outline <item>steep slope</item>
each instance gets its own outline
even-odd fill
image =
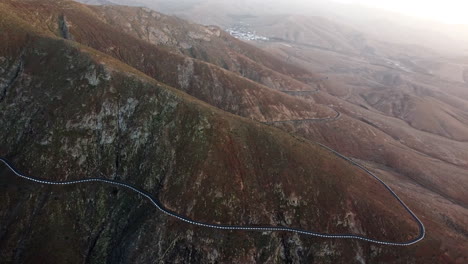
[[[266,5],[263,0],[240,0],[236,1],[224,0],[185,0],[176,2],[169,0],[152,0],[144,2],[147,6],[165,13],[175,15],[199,23],[209,25],[219,25],[227,28],[245,18],[249,19],[264,18],[270,16],[285,16],[293,15],[297,17],[304,16],[319,16],[358,30],[377,39],[392,43],[399,43],[409,46],[418,46],[424,49],[431,49],[443,53],[454,55],[466,55],[468,39],[466,35],[467,25],[448,24],[404,15],[394,12],[390,12],[380,8],[368,7],[359,4],[341,3],[335,1],[317,0],[305,2],[301,0],[279,1]],[[123,3],[123,0],[115,0],[115,2]],[[339,45],[346,45],[346,43],[335,43]],[[320,28],[324,25],[316,25]]]
[[[406,92],[393,90],[393,91],[376,92],[362,93],[365,100],[374,108],[390,116],[393,116],[406,121],[412,126],[418,129],[449,138],[461,141],[468,141],[468,113],[464,113],[458,109],[445,104],[434,98],[428,97],[419,97]]]
[[[262,85],[210,64],[180,55],[125,34],[118,28],[105,23],[87,7],[73,2],[66,1],[59,4],[49,1],[30,2],[26,1],[14,1],[10,4],[19,16],[49,32],[61,35],[57,22],[62,18],[67,22],[69,32],[74,40],[108,54],[163,82],[187,92],[192,95],[224,110],[261,121],[306,118],[324,118],[333,115],[333,111],[323,106],[313,105],[306,101],[273,91]],[[39,9],[39,14],[33,11]]]
[[[467,202],[466,190],[468,186],[466,178],[468,153],[467,136],[467,105],[466,85],[427,67],[428,61],[443,61],[447,60],[423,48],[392,45],[372,42],[375,53],[353,54],[316,46],[321,43],[300,43],[279,41],[267,43],[255,43],[285,60],[300,65],[310,70],[316,70],[329,77],[331,81],[323,88],[330,94],[322,93],[309,97],[316,103],[332,105],[342,114],[342,118],[334,122],[324,123],[277,123],[281,128],[298,134],[312,140],[317,140],[355,158],[368,162],[367,166],[388,176],[387,180],[391,182],[411,199],[416,201],[428,221],[428,232],[438,237],[451,260],[462,263],[468,259],[464,250],[467,246]],[[449,261],[445,259],[437,262]],[[324,25],[315,25],[320,28]]]
[[[263,16],[245,19],[241,21],[253,26],[258,34],[271,38],[283,40],[287,42],[309,44],[327,50],[331,50],[342,53],[351,54],[359,54],[367,49],[367,41],[362,33],[351,28],[346,27],[342,25],[336,24],[322,17],[318,17],[291,15],[273,15],[271,16]]]
[[[171,209],[185,215],[208,222],[234,224],[270,224],[294,226],[326,232],[360,233],[380,239],[400,241],[414,237],[416,228],[395,199],[376,181],[355,167],[316,145],[283,132],[219,110],[155,80],[121,62],[75,42],[56,38],[18,18],[10,7],[0,4],[2,39],[9,40],[0,42],[1,78],[10,80],[0,104],[0,155],[13,161],[25,173],[53,180],[88,178],[97,175],[111,179],[119,179],[138,185],[159,196],[162,202]],[[313,260],[337,262],[353,258],[374,261],[413,261],[416,257],[428,261],[444,255],[438,251],[434,257],[423,253],[438,247],[432,240],[416,246],[419,250],[379,246],[348,240],[327,240],[283,233],[223,232],[184,224],[160,214],[141,198],[120,190],[98,185],[60,188],[34,185],[14,177],[3,166],[0,170],[2,194],[0,201],[0,257],[9,262],[34,263],[40,262],[143,263],[156,261],[169,262],[309,262]],[[12,79],[8,72],[17,72]]]
[[[435,235],[442,241],[441,248],[445,249],[453,259],[466,258],[466,254],[462,253],[467,244],[465,227],[468,214],[466,207],[468,201],[464,190],[468,187],[466,179],[467,166],[466,159],[468,155],[466,144],[434,136],[430,134],[423,134],[408,129],[406,124],[397,119],[390,119],[382,115],[377,115],[366,109],[345,103],[330,96],[322,95],[314,95],[314,100],[323,103],[334,104],[342,114],[342,118],[334,122],[322,123],[279,123],[274,125],[303,136],[309,139],[321,142],[357,159],[370,161],[367,166],[373,170],[386,171],[391,175],[388,180],[397,183],[403,193],[415,201],[415,205],[425,215],[425,219],[431,219],[431,224],[427,226],[429,236]],[[406,189],[401,182],[410,182],[420,189],[416,195],[413,189]],[[435,199],[441,203],[436,209],[419,205],[425,204],[432,205]]]
[[[273,41],[268,43],[259,43],[260,46],[290,62],[294,62],[312,71],[318,71],[327,76],[336,83],[323,86],[329,93],[345,99],[357,105],[363,105],[384,114],[402,119],[414,128],[459,141],[467,141],[468,130],[467,115],[467,89],[461,77],[460,69],[449,72],[457,77],[446,78],[447,73],[434,70],[435,67],[429,67],[429,62],[448,61],[428,49],[379,42],[365,37],[359,49],[359,45],[347,52],[343,52],[341,47],[329,47],[321,44],[324,40],[319,38],[314,41],[317,30],[325,30],[331,43],[353,43],[352,34],[343,34],[341,30],[332,30],[333,26],[340,28],[338,24],[332,24],[327,27],[321,24],[308,23],[306,28],[294,24],[287,30],[282,27],[283,23],[291,24],[280,20],[271,26],[276,34],[286,34],[290,31],[298,30],[302,34],[304,39],[310,40],[306,43],[282,40]],[[261,22],[258,27],[262,27]]]
[[[167,16],[145,8],[133,8],[118,6],[98,6],[90,8],[101,18],[110,25],[114,25],[128,33],[156,45],[165,47],[191,57],[211,63],[240,74],[243,76],[272,88],[280,90],[306,90],[311,89],[306,84],[294,79],[293,77],[303,80],[316,80],[321,78],[294,65],[286,64],[258,49],[239,41],[217,27],[213,26],[204,26],[193,24],[179,18]],[[314,86],[313,82],[309,83]]]
[[[369,161],[368,166],[387,175],[389,180],[407,196],[414,200],[414,204],[430,222],[428,229],[431,241],[437,241],[439,250],[446,252],[446,256],[433,262],[464,262],[467,258],[465,251],[467,238],[466,221],[467,217],[465,188],[468,188],[466,178],[466,160],[467,154],[466,141],[466,87],[463,83],[449,82],[431,74],[419,61],[421,56],[433,60],[438,58],[432,51],[422,47],[407,45],[397,45],[361,38],[338,25],[324,25],[320,23],[310,23],[306,26],[296,20],[287,25],[297,25],[302,26],[307,30],[306,34],[318,28],[317,34],[300,38],[307,41],[314,40],[314,35],[320,42],[321,46],[310,43],[297,43],[289,41],[255,43],[270,50],[283,52],[281,59],[327,75],[331,81],[326,81],[322,88],[333,96],[322,92],[307,99],[314,103],[333,105],[342,113],[341,118],[330,122],[281,122],[281,129],[297,133],[309,139],[320,141],[356,158]],[[411,101],[397,102],[396,98],[391,95],[396,93],[410,94]],[[334,26],[338,26],[338,37],[332,31]],[[412,187],[405,189],[405,183]],[[277,27],[271,31],[278,33]]]
[[[358,121],[355,125],[337,123],[341,131],[350,131],[340,135],[348,140],[337,140],[329,138],[323,143],[332,144],[342,151],[351,151],[360,158],[374,160],[378,157],[381,161],[391,156],[397,157],[402,155],[402,150],[409,151],[404,146],[400,146],[390,154],[372,146],[386,145],[389,140],[383,138],[372,140],[368,137],[361,139],[363,130],[369,130],[374,134],[383,132],[397,141],[391,144],[402,144],[414,150],[445,161],[449,163],[466,167],[466,143],[461,141],[466,141],[466,102],[462,93],[458,92],[456,97],[451,93],[460,85],[443,83],[435,77],[420,79],[418,74],[410,75],[397,70],[385,68],[381,66],[376,67],[366,62],[364,57],[348,57],[327,52],[315,52],[305,56],[307,52],[303,50],[300,55],[304,59],[320,67],[329,75],[331,80],[339,80],[340,85],[333,84],[325,86],[328,92],[342,98],[348,102],[334,98],[328,98],[324,100],[323,96],[313,96],[316,102],[340,106],[339,111],[347,114]],[[421,168],[417,169],[419,175],[429,174],[427,178],[437,178],[444,179],[447,171],[451,173],[455,169],[458,178],[462,179],[466,172],[455,168],[440,170],[440,164],[434,163],[434,169]],[[414,167],[416,162],[409,159],[402,163],[402,159],[395,159],[394,165],[385,164],[397,170]],[[316,132],[309,138],[316,138],[317,134],[330,135],[337,129],[320,131],[315,124],[310,124]],[[351,149],[348,142],[355,142],[362,146],[368,145],[368,148],[359,148]],[[364,156],[357,154],[363,149],[367,151],[369,155]],[[420,164],[427,164],[423,157],[416,158]],[[436,170],[440,171],[438,173],[428,172]],[[321,53],[321,58],[315,55]],[[415,76],[419,78],[416,83]],[[356,130],[356,126],[362,130]],[[350,134],[356,134],[349,138]],[[459,190],[460,194],[464,192]]]
[[[81,1],[77,1],[79,2],[90,5],[110,5],[114,4],[113,2],[105,0],[79,0]]]

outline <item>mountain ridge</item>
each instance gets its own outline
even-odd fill
[[[165,55],[164,59],[183,63],[190,58],[163,51],[159,48],[122,33],[111,42],[98,43],[104,38],[77,34],[80,30],[92,32],[97,23],[79,24],[70,13],[64,13],[74,40],[62,40],[56,30],[60,13],[35,22],[29,16],[23,24],[46,29],[44,33],[3,31],[4,39],[24,39],[13,45],[7,41],[0,45],[7,62],[1,65],[2,69],[11,68],[15,61],[24,61],[24,70],[0,104],[3,123],[0,153],[11,158],[32,175],[55,171],[49,178],[89,177],[96,174],[129,181],[153,192],[171,209],[205,221],[254,223],[263,222],[287,225],[320,227],[324,230],[344,230],[404,240],[417,229],[408,219],[400,219],[401,210],[374,182],[350,165],[291,132],[297,132],[287,124],[284,131],[238,116],[241,112],[227,113],[212,106],[213,94],[208,95],[203,102],[183,92],[178,78],[168,78],[178,67],[164,68],[157,72],[127,57],[154,52]],[[401,187],[388,169],[383,174],[425,221],[430,220],[428,238],[413,248],[396,248],[376,247],[363,243],[306,239],[299,236],[282,234],[219,233],[199,228],[191,228],[151,212],[147,205],[123,192],[98,186],[81,189],[55,190],[25,185],[2,172],[2,185],[8,198],[0,200],[0,221],[9,223],[8,233],[4,230],[1,255],[7,258],[32,262],[32,256],[37,255],[49,260],[82,259],[93,262],[147,262],[152,260],[206,262],[213,258],[223,262],[275,262],[339,261],[359,258],[379,262],[393,262],[454,260],[457,253],[446,253],[445,247],[457,240],[440,240],[439,236],[454,236],[423,205],[428,201]],[[360,146],[362,140],[340,139],[350,132],[352,137],[370,137],[375,131],[363,123],[356,127],[367,134],[352,131],[355,122],[355,108],[324,92],[300,100],[245,80],[233,73],[193,60],[197,67],[211,70],[212,76],[242,80],[242,84],[253,83],[246,91],[258,89],[295,103],[332,105],[345,114],[338,124],[329,123],[303,126],[297,134],[318,142],[325,136],[334,139],[355,157],[358,152],[375,155],[370,145]],[[437,207],[454,226],[463,218],[464,210],[451,210],[456,206],[448,203],[445,212],[440,206],[447,201],[437,197]],[[33,215],[43,226],[30,226],[32,233],[24,233],[20,225],[28,226],[28,210],[11,211],[15,202],[33,210]],[[67,237],[78,245],[62,254],[53,254],[49,249],[59,246]],[[138,52],[119,43],[119,38],[148,49],[147,53]],[[426,190],[421,182],[427,181],[424,174],[409,184],[412,190]],[[214,84],[203,80],[203,85],[191,88],[198,97],[200,87]],[[55,231],[48,235],[51,226],[59,226],[65,237]],[[13,253],[19,240],[30,252],[20,249]],[[18,223],[13,222],[15,214],[23,216],[25,220]],[[117,51],[110,52],[103,47],[112,43]],[[454,197],[460,193],[450,190],[442,190]],[[22,193],[31,193],[32,199],[21,198]],[[412,179],[406,175],[401,176],[401,183]],[[153,246],[152,250],[141,249],[148,244]],[[9,52],[20,47],[27,47],[21,51]],[[72,204],[77,204],[77,210],[69,209]],[[45,21],[51,21],[51,27],[44,26]],[[250,118],[252,109],[243,114]],[[390,145],[401,146],[389,139]],[[36,6],[32,5],[26,10],[34,10]],[[399,233],[387,230],[408,231]]]

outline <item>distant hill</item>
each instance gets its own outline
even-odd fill
[[[344,4],[333,1],[320,0],[308,1],[297,0],[283,1],[274,1],[267,4],[262,0],[242,0],[238,1],[224,0],[189,0],[183,1],[161,0],[147,0],[142,2],[148,7],[200,23],[208,25],[217,25],[228,28],[238,23],[238,19],[245,16],[258,17],[285,15],[325,17],[335,23],[352,27],[363,33],[369,34],[378,39],[383,41],[408,45],[417,45],[453,55],[459,53],[467,54],[468,36],[466,32],[468,25],[449,25],[434,21],[413,18],[403,15],[378,9],[366,7],[361,5]]]
[[[244,42],[234,38],[218,27],[198,25],[145,8],[114,6],[89,6],[66,0],[4,0],[0,4],[0,155],[7,158],[26,174],[58,181],[99,177],[123,181],[145,188],[171,210],[201,221],[233,225],[271,225],[290,226],[327,233],[351,233],[389,241],[406,241],[417,236],[418,228],[398,202],[381,184],[357,167],[315,143],[320,142],[351,157],[382,177],[423,221],[427,228],[427,238],[411,247],[392,247],[354,240],[317,238],[282,232],[219,231],[187,224],[162,214],[140,197],[119,189],[96,184],[48,187],[26,183],[0,166],[0,227],[0,254],[6,262],[33,263],[41,262],[138,263],[166,262],[175,263],[261,263],[276,262],[293,263],[332,262],[407,263],[466,262],[466,243],[468,144],[466,138],[466,92],[457,76],[439,77],[430,71],[448,72],[444,68],[400,53],[414,48],[389,45],[367,38],[351,43],[356,32],[326,20],[302,18],[279,19],[269,28],[281,38],[266,42]],[[307,44],[312,39],[320,39],[322,48]],[[304,21],[320,21],[324,24],[304,26]],[[291,32],[306,32],[297,38]],[[372,53],[360,43],[375,49]]]
[[[90,5],[113,5],[116,4],[112,2],[107,0],[77,0],[75,1]]]
[[[136,6],[145,6],[145,4],[141,2],[137,1],[129,0],[74,0],[74,1],[89,5],[117,5]]]

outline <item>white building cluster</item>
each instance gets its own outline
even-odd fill
[[[232,36],[238,39],[250,41],[267,41],[270,39],[269,38],[262,36],[257,35],[255,31],[253,32],[243,27],[231,27],[233,28],[228,28],[226,31]]]

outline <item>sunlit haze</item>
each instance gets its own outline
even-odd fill
[[[335,0],[335,2],[361,4],[367,6],[381,8],[392,11],[398,12],[403,14],[421,18],[426,18],[436,20],[447,23],[458,24],[468,24],[468,18],[467,14],[468,6],[468,1],[464,0]]]

